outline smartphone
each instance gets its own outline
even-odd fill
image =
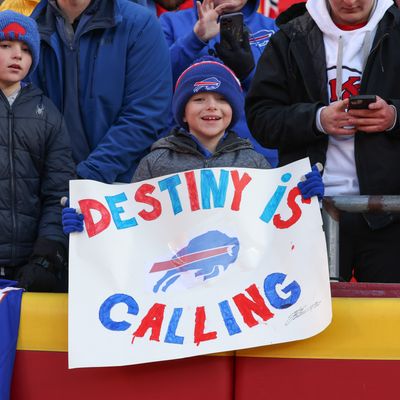
[[[349,99],[349,109],[368,109],[368,105],[374,102],[376,102],[376,96],[374,95],[359,95],[355,96],[351,96]]]
[[[243,18],[243,13],[239,12],[224,14],[220,17],[220,38],[221,44],[227,45],[229,48],[229,42],[226,37],[227,37],[227,33],[231,35],[235,41],[241,43],[243,40],[243,33],[244,29]]]

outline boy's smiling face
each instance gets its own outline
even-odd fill
[[[184,121],[189,125],[189,132],[195,136],[208,150],[214,152],[220,139],[224,134],[232,119],[232,108],[222,95],[214,92],[201,92],[192,96],[187,103],[185,108]]]
[[[11,94],[20,87],[20,81],[25,78],[29,71],[32,64],[32,58],[29,47],[23,41],[11,41],[5,40],[0,42],[0,89],[7,95]]]

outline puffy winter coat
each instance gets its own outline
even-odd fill
[[[266,169],[271,167],[264,157],[260,154],[256,152],[250,142],[246,139],[240,138],[231,130],[224,140],[219,143],[214,154],[210,157],[206,157],[198,148],[196,143],[184,129],[174,129],[169,136],[158,141],[153,145],[151,153],[142,159],[135,173],[133,180],[135,182],[156,177],[193,169],[205,168],[224,167],[253,168]]]
[[[0,256],[0,266],[13,266],[25,263],[31,254],[35,240],[41,237],[66,243],[66,238],[62,231],[60,198],[68,194],[69,180],[74,178],[74,168],[68,138],[61,115],[51,101],[38,89],[29,85],[23,88],[11,107],[5,95],[0,90]]]

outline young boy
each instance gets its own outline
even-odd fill
[[[40,90],[21,81],[34,71],[38,63],[40,39],[36,24],[32,19],[11,11],[0,12],[0,205],[0,279],[18,280],[21,287],[33,291],[66,291],[66,238],[59,223],[61,211],[60,198],[67,193],[69,179],[74,179],[74,167],[70,151],[68,136],[60,114],[50,100],[46,98]]]
[[[196,168],[228,167],[259,168],[270,168],[269,164],[263,156],[255,151],[249,140],[241,138],[229,128],[239,120],[244,106],[244,98],[240,83],[234,74],[230,69],[213,57],[203,57],[188,68],[180,75],[176,85],[172,105],[174,117],[179,127],[174,129],[170,135],[157,141],[152,147],[151,153],[142,159],[133,177],[134,182]]]
[[[234,74],[230,69],[213,57],[203,57],[184,71],[179,78],[176,85],[172,106],[175,120],[180,127],[173,130],[170,135],[157,141],[152,147],[152,151],[141,160],[133,178],[134,182],[193,169],[220,167],[271,168],[265,158],[254,150],[249,140],[241,138],[229,128],[235,124],[240,117],[244,104],[244,99],[240,83]],[[318,169],[314,166],[313,171],[306,175],[306,180],[298,184],[304,198],[308,198],[316,195],[322,197],[324,188]],[[74,208],[65,208],[63,212],[63,220],[64,232],[68,234],[75,231],[82,231],[83,227],[82,216],[76,213]]]

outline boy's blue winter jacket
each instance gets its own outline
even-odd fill
[[[83,13],[80,18],[88,18],[83,30],[76,30],[73,46],[77,46],[78,55],[78,81],[79,107],[86,137],[75,137],[73,132],[69,132],[76,161],[78,175],[84,178],[110,183],[115,182],[129,182],[138,163],[165,128],[172,92],[170,60],[167,46],[157,19],[150,11],[127,0],[99,0],[90,6],[90,13]],[[61,17],[56,14],[47,0],[42,0],[33,12],[32,17],[37,21],[41,37],[41,56],[39,66],[33,77],[33,81],[50,97],[62,113],[65,106],[63,102],[65,85],[71,84],[63,71],[64,44],[66,39],[59,36],[56,27],[63,23]]]
[[[220,41],[219,35],[212,39],[207,44],[196,37],[193,28],[198,19],[196,3],[193,8],[175,12],[166,12],[160,16],[160,22],[169,46],[170,50],[174,83],[182,72],[195,60],[201,56],[208,55],[210,50],[213,51],[216,43]],[[259,4],[259,0],[248,0],[247,4],[243,7],[241,11],[244,15],[244,23],[249,33],[249,38],[256,66],[265,47],[268,43],[270,38],[278,29],[274,20],[263,15],[257,12]],[[251,135],[246,123],[244,111],[239,122],[232,129],[242,137],[249,138],[257,151],[265,155],[272,166],[277,166],[277,151],[263,148],[258,143]],[[251,74],[241,83],[246,95],[255,72],[255,67]]]

